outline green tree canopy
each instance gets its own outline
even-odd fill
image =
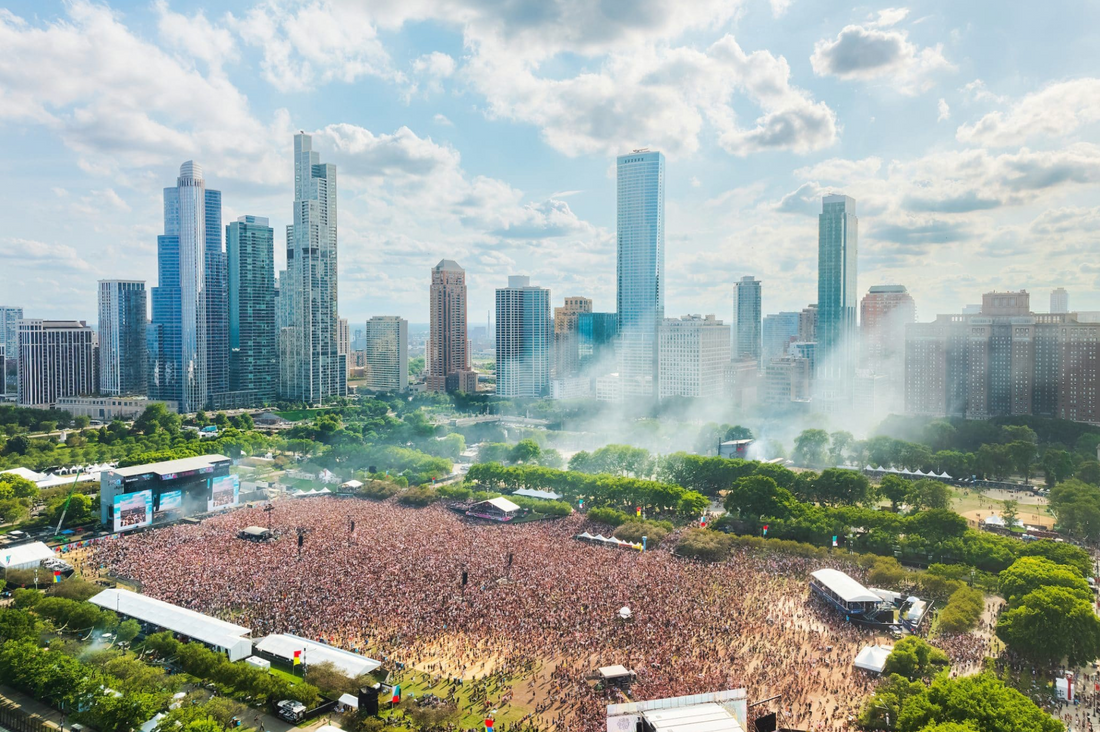
[[[949,665],[949,660],[945,652],[917,636],[908,636],[896,642],[892,651],[887,658],[883,671],[883,675],[898,674],[912,681],[931,677]]]
[[[997,636],[1012,650],[1033,661],[1055,665],[1065,659],[1073,666],[1089,663],[1100,657],[1100,621],[1088,600],[1083,599],[1070,588],[1058,586],[1042,586],[1025,595],[1010,609],[1002,614],[996,629]]]

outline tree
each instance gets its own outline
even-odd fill
[[[837,431],[829,434],[829,452],[830,460],[832,465],[841,465],[844,461],[844,453],[853,442],[853,436],[850,432],[844,431]]]
[[[520,464],[532,462],[536,461],[541,453],[541,449],[536,441],[529,439],[524,439],[517,443],[512,449],[510,455],[511,462]]]
[[[900,711],[894,719],[897,732],[923,732],[934,725],[947,725],[947,729],[977,730],[984,732],[1064,732],[1062,723],[1050,715],[1021,693],[1007,686],[992,673],[987,672],[976,676],[967,676],[953,679],[944,674],[938,675],[927,688],[918,682],[907,682],[901,677],[890,677],[908,685],[907,694],[901,695]],[[879,692],[868,701],[868,707],[873,708],[878,702]]]
[[[1009,648],[1032,661],[1053,665],[1065,659],[1074,667],[1100,659],[1100,621],[1088,600],[1083,600],[1070,588],[1057,586],[1042,586],[1025,595],[1010,609],[1002,614],[996,628],[996,634]]]
[[[1100,536],[1100,488],[1075,479],[1070,479],[1054,486],[1050,491],[1049,506],[1056,518],[1059,529],[1072,537],[1089,541],[1096,541]]]
[[[913,515],[909,520],[913,532],[928,541],[934,544],[953,538],[961,537],[967,531],[967,523],[965,518],[949,510],[943,509],[934,509]]]
[[[834,468],[830,468],[823,471],[813,483],[813,491],[818,502],[827,505],[857,505],[867,502],[871,494],[871,487],[869,479],[858,471]]]
[[[1090,587],[1084,577],[1074,568],[1056,563],[1043,557],[1020,557],[1008,568],[1002,571],[998,577],[1002,595],[1013,605],[1031,592],[1044,586],[1057,586],[1066,588],[1083,600],[1089,601],[1092,595]]]
[[[949,488],[938,480],[924,479],[916,482],[912,487],[911,500],[915,507],[920,510],[937,509],[949,509],[951,504],[951,493]]]
[[[1002,501],[1003,505],[1002,517],[1005,523],[1006,528],[1010,529],[1016,526],[1018,518],[1018,501],[1009,499]]]
[[[900,504],[908,502],[912,486],[909,481],[903,479],[896,475],[888,474],[883,477],[879,485],[879,492],[885,497],[891,501],[891,510],[897,512]]]
[[[1066,480],[1073,475],[1074,467],[1074,460],[1072,454],[1064,450],[1048,449],[1041,459],[1041,467],[1044,473],[1044,479],[1047,486],[1052,487]]]
[[[1093,485],[1100,485],[1100,462],[1093,460],[1082,462],[1078,467],[1074,477],[1081,481]]]
[[[140,626],[138,622],[132,619],[129,619],[122,622],[119,626],[116,632],[116,638],[119,643],[129,643],[135,639],[140,632]]]
[[[1037,433],[1032,429],[1025,425],[1006,425],[1001,428],[1004,443],[1023,442],[1027,442],[1033,445],[1037,445],[1039,441]]]
[[[867,581],[875,586],[888,587],[897,587],[905,576],[905,571],[895,557],[876,557],[873,565],[868,573]]]
[[[16,435],[8,439],[5,444],[2,454],[7,455],[15,454],[20,455],[26,455],[29,450],[31,445],[30,439],[24,435]]]
[[[931,677],[949,665],[949,659],[945,652],[917,636],[908,636],[896,642],[892,651],[887,658],[883,671],[884,675],[898,674],[912,681]]]
[[[93,714],[96,727],[104,732],[129,732],[154,716],[163,703],[156,695],[145,693],[129,693],[118,696],[110,693],[102,693],[93,706]]]
[[[797,502],[788,490],[779,487],[772,478],[759,475],[753,475],[738,480],[727,494],[724,503],[725,510],[744,518],[785,518],[790,516],[792,506]]]
[[[808,467],[819,467],[824,465],[826,461],[825,451],[829,443],[829,435],[825,430],[817,429],[808,429],[802,431],[795,440],[795,447],[792,458],[797,464]]]

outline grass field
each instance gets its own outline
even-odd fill
[[[459,726],[463,728],[482,728],[486,717],[484,704],[480,702],[475,704],[470,702],[468,687],[463,687],[458,696],[458,704],[461,715]],[[407,673],[401,680],[402,698],[408,700],[411,693],[415,699],[430,693],[445,699],[449,691],[445,681],[435,686],[431,686],[418,680],[413,682]],[[497,722],[509,723],[520,719],[531,710],[510,704],[499,706],[493,705],[497,712],[494,717]],[[392,711],[388,711],[389,703],[382,704],[381,717],[388,719],[400,719],[404,714],[400,707]],[[490,699],[499,699],[494,694]]]

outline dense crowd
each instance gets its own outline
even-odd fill
[[[418,510],[352,499],[312,498],[276,502],[271,512],[245,508],[193,525],[179,525],[101,543],[86,558],[93,565],[140,581],[146,594],[251,627],[254,638],[272,632],[290,632],[328,642],[449,683],[479,683],[484,691],[478,698],[487,710],[510,702],[531,711],[530,721],[542,729],[604,730],[605,705],[620,699],[613,690],[597,690],[588,678],[599,667],[621,663],[638,674],[630,695],[637,700],[746,687],[750,701],[781,694],[781,724],[815,730],[848,730],[873,681],[851,666],[860,648],[875,639],[810,599],[807,575],[827,562],[745,550],[716,565],[678,559],[665,547],[643,553],[591,545],[570,538],[586,528],[583,516],[512,526],[472,521],[438,506]],[[241,527],[270,524],[279,538],[265,544],[236,539]],[[632,610],[629,621],[619,617],[623,606]],[[967,656],[976,651],[961,647],[955,655]]]

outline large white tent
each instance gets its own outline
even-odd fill
[[[55,555],[53,550],[41,541],[0,549],[0,570],[17,569],[32,569],[40,566],[43,560],[53,558]]]
[[[325,644],[313,641],[290,634],[271,634],[256,643],[257,650],[291,664],[296,651],[301,651],[301,661],[307,665],[325,662],[330,662],[340,671],[353,679],[361,675],[369,673],[380,667],[381,663],[373,659]]]
[[[200,641],[220,651],[227,653],[230,661],[243,660],[252,654],[251,630],[207,615],[124,589],[107,589],[91,598],[90,602],[98,606],[192,639]]]
[[[879,674],[883,672],[886,661],[893,649],[893,646],[865,646],[857,655],[852,665],[858,668]]]

